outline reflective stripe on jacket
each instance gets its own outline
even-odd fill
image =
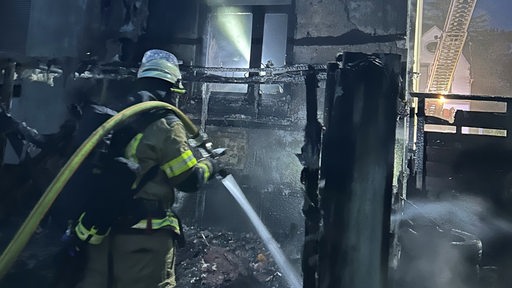
[[[104,234],[100,234],[98,230],[94,225],[90,227],[86,227],[82,221],[85,215],[85,211],[84,213],[82,213],[78,221],[78,223],[75,227],[75,231],[78,238],[81,240],[90,244],[97,245],[101,243],[105,237],[107,237],[110,231],[110,227]]]
[[[188,145],[186,132],[184,126],[176,116],[172,115],[151,124],[141,133],[132,139],[125,149],[125,154],[127,158],[139,164],[140,168],[139,181],[145,173],[152,167],[156,165],[160,167],[160,170],[155,177],[146,183],[134,197],[141,198],[152,200],[157,200],[172,205],[174,201],[174,193],[173,184],[186,176],[185,173],[191,169],[197,164],[197,160],[193,155]]]
[[[137,179],[131,184],[133,189],[140,188],[133,197],[137,199],[155,201],[160,204],[162,214],[158,213],[158,217],[162,217],[174,202],[175,185],[185,180],[196,166],[202,169],[198,170],[204,175],[205,183],[211,168],[204,163],[198,163],[189,147],[187,134],[183,124],[174,114],[155,121],[147,126],[142,132],[133,137],[125,149],[125,158],[139,164],[137,172]],[[180,230],[179,220],[171,212],[164,218],[145,219],[147,213],[139,211],[132,211],[133,215],[125,215],[138,223],[132,221],[124,228],[145,229],[157,229],[168,227],[178,234],[182,234]],[[79,238],[92,244],[98,244],[109,234],[110,230],[102,229],[98,234],[97,223],[88,223],[97,220],[92,220],[87,217],[83,218],[84,213],[80,218],[75,230]],[[152,176],[143,179],[146,174]],[[140,182],[144,182],[138,187]]]
[[[187,139],[187,135],[184,126],[176,116],[172,115],[151,124],[142,132],[138,134],[127,146],[125,150],[125,154],[127,158],[139,164],[141,172],[132,187],[133,188],[137,187],[138,183],[145,173],[153,166],[158,165],[160,169],[156,176],[145,184],[135,196],[136,198],[140,198],[159,201],[171,207],[174,202],[174,189],[172,181],[183,177],[185,173],[197,165],[204,165],[197,161],[189,147]],[[166,218],[142,219],[130,228],[139,229],[159,229],[165,227],[169,227],[178,234],[182,234],[179,227],[178,219],[172,213],[168,213]],[[209,174],[209,169],[202,169],[205,174]]]
[[[169,212],[165,218],[157,219],[143,219],[131,227],[131,228],[138,229],[160,229],[166,227],[170,227],[173,231],[179,235],[181,234],[180,227],[178,220],[179,221],[175,215]],[[151,221],[151,223],[148,222]]]

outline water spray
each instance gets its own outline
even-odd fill
[[[252,207],[234,178],[230,173],[226,177],[219,176],[221,181],[245,212],[264,244],[271,254],[279,267],[283,275],[291,288],[298,288],[302,287],[302,283],[301,279],[286,257],[281,249],[266,227]]]
[[[218,180],[220,180],[232,195],[248,217],[264,244],[273,257],[281,272],[288,283],[290,288],[299,288],[303,287],[302,279],[287,259],[279,245],[268,230],[247,199],[234,178],[227,170],[222,169],[215,175]],[[208,141],[206,134],[203,134],[202,138],[199,142],[191,143],[193,146],[197,148],[204,158],[216,159],[226,154],[226,148],[212,148],[212,143]]]

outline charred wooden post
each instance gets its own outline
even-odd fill
[[[265,17],[265,8],[262,6],[252,6],[252,13],[253,14],[252,21],[252,30],[251,49],[249,63],[249,68],[261,68],[262,62],[263,40],[264,27]],[[247,98],[248,102],[254,106],[254,112],[257,119],[259,114],[258,112],[261,99],[260,90],[260,84],[248,84]],[[259,76],[259,72],[250,72],[248,77]]]
[[[319,245],[319,287],[381,288],[387,286],[388,255],[389,247],[389,222],[391,207],[393,164],[393,156],[397,113],[396,108],[399,87],[400,57],[393,54],[371,55],[359,53],[344,53],[342,68],[337,70],[335,95],[327,129],[324,135],[323,155],[320,179],[326,182],[320,186],[320,206],[323,222]]]
[[[318,80],[316,71],[311,65],[305,78],[306,90],[306,114],[305,141],[298,156],[301,162],[304,167],[301,173],[301,181],[305,186],[305,193],[302,211],[305,218],[305,238],[302,255],[303,288],[313,288],[317,287],[318,251],[318,241],[321,216],[319,208],[318,183],[319,179],[319,164],[322,126],[317,118],[318,107],[317,102],[317,96]]]
[[[507,103],[507,108],[506,117],[509,118],[508,124],[506,128],[507,132],[507,139],[510,146],[512,146],[512,121],[510,121],[511,118],[512,120],[512,100],[509,99],[506,103]]]
[[[414,154],[415,155],[416,181],[416,189],[420,191],[423,196],[426,194],[425,175],[425,163],[424,159],[426,142],[425,135],[425,124],[426,119],[425,110],[425,98],[422,99],[418,99],[417,120],[416,143],[415,141],[416,147]]]
[[[330,118],[330,112],[332,108],[336,90],[336,74],[339,69],[339,65],[337,62],[327,63],[327,69],[326,82],[324,102],[324,113],[323,118],[324,126],[327,130],[329,124]]]
[[[5,111],[8,112],[13,92],[15,67],[16,63],[11,60],[6,66],[4,70],[3,81],[0,92],[0,104]],[[2,166],[4,159],[5,149],[7,144],[6,139],[4,135],[0,135],[0,167]]]

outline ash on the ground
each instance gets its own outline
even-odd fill
[[[176,269],[177,287],[226,288],[242,287],[246,288],[287,287],[285,281],[272,257],[256,234],[250,233],[237,233],[222,231],[217,231],[213,228],[183,227],[188,241],[185,246],[177,250]]]
[[[184,227],[187,242],[185,246],[177,250],[176,269],[177,287],[192,288],[198,287],[205,288],[287,288],[288,286],[272,257],[256,234],[227,232],[212,228]],[[60,248],[59,243],[62,233],[57,231],[38,229],[9,272],[0,282],[0,287],[26,287],[55,288],[51,283],[54,273],[54,256]],[[7,231],[0,231],[0,248],[4,248],[14,232],[15,227],[11,227],[12,233],[4,233]]]

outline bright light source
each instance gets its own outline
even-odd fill
[[[222,7],[217,11],[216,18],[217,24],[221,31],[225,34],[226,38],[230,40],[247,62],[249,62],[250,56],[250,42],[248,41],[249,37],[245,33],[246,30],[244,26],[245,24],[244,20],[241,16],[249,13],[243,13],[239,8],[231,7]]]
[[[444,96],[440,95],[439,97],[439,101],[443,103],[447,102],[446,101],[446,98]]]
[[[208,22],[207,47],[206,63],[207,67],[245,68],[249,68],[250,50],[250,46],[252,34],[252,13],[243,13],[240,8],[220,7],[211,14]],[[212,83],[210,87],[212,91],[236,92],[243,93],[247,93],[247,84],[230,84]],[[211,72],[215,74],[228,77],[244,77],[244,72]]]

